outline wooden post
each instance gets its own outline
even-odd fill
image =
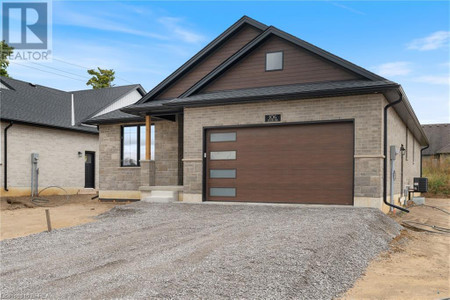
[[[45,209],[47,223],[48,231],[49,232],[53,231],[52,230],[50,216],[49,209]]]
[[[146,150],[145,159],[147,160],[151,160],[151,117],[148,115],[147,114],[145,119],[146,121]]]

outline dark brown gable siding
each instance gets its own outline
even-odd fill
[[[260,46],[214,81],[204,88],[201,92],[207,92],[236,89],[304,83],[360,79],[361,77],[334,64],[326,61],[297,46],[278,37],[272,36]],[[275,51],[284,51],[284,70],[265,72],[265,53]]]
[[[249,25],[245,25],[218,49],[207,57],[195,67],[186,74],[180,79],[158,96],[155,99],[168,99],[177,97],[183,93],[224,61],[261,33],[261,30]]]

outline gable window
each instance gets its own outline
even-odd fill
[[[279,52],[272,52],[266,53],[266,71],[270,71],[281,70],[283,69],[283,52],[281,51],[277,51]]]
[[[140,166],[140,160],[145,160],[146,134],[146,129],[145,125],[133,125],[129,126],[122,126],[121,139],[121,167],[136,167]],[[152,143],[151,148],[151,158],[154,159],[154,124],[151,127],[151,139]]]

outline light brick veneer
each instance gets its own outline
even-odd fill
[[[85,186],[85,164],[84,151],[94,151],[96,154],[96,186],[98,187],[99,160],[98,135],[73,131],[34,126],[19,124],[14,124],[8,131],[8,181],[9,193],[2,190],[1,195],[4,196],[25,195],[30,194],[31,159],[30,156],[33,151],[39,153],[39,187],[42,188],[52,185],[60,186],[66,189],[70,193],[76,193]],[[1,170],[0,179],[3,187],[3,176],[4,142],[3,130],[9,124],[5,122],[1,122]],[[81,151],[81,157],[77,154]],[[61,192],[55,189],[54,192]]]

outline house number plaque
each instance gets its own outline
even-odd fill
[[[281,120],[281,114],[271,114],[269,115],[265,115],[265,122],[280,122]]]

